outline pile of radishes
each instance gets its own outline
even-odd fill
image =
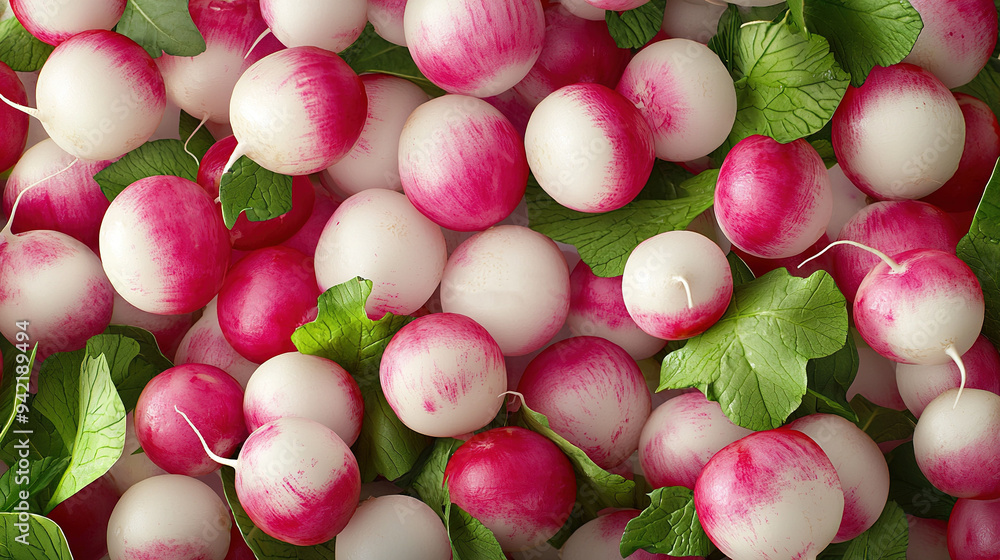
[[[0,61],[0,160],[5,226],[0,232],[0,333],[4,335],[1,396],[27,366],[26,340],[37,347],[32,382],[93,350],[111,324],[138,327],[155,335],[161,366],[129,404],[128,431],[117,464],[89,470],[83,489],[55,506],[31,510],[36,534],[46,514],[78,560],[291,558],[462,560],[700,557],[781,560],[832,558],[994,559],[1000,557],[1000,355],[996,347],[996,270],[1000,185],[988,186],[1000,153],[996,59],[997,9],[989,0],[838,1],[868,18],[881,3],[923,22],[908,55],[858,77],[850,49],[799,29],[831,9],[825,1],[731,0],[729,8],[700,0],[11,0],[0,5],[0,54],[54,46],[37,72],[16,72]],[[726,44],[763,28],[789,41],[821,40],[829,69],[819,82],[840,101],[802,100],[814,76],[787,59],[789,77],[762,77],[781,70],[741,67],[759,44]],[[784,306],[787,274],[836,280],[832,323]],[[924,519],[890,472],[910,437],[919,482],[932,500],[958,499],[948,519]],[[667,356],[681,348],[708,370],[741,377],[671,385]],[[683,207],[693,178],[715,185],[713,207],[696,218]],[[804,402],[795,414],[737,407],[745,383],[755,384],[765,406]],[[2,542],[13,557],[67,558],[32,535],[31,543]],[[54,481],[82,472],[53,460],[30,472]],[[971,225],[979,261],[971,267],[955,251]],[[17,437],[2,425],[13,403],[1,402],[0,446],[8,459]],[[544,220],[582,244],[590,254],[536,231]],[[813,330],[841,345],[836,355],[806,347]],[[621,48],[622,34],[649,31],[649,13],[657,16],[640,48]],[[0,488],[28,488],[11,463]],[[795,374],[765,387],[763,370]],[[760,332],[739,332],[749,315],[760,316]],[[122,392],[129,375],[105,363]],[[807,134],[793,131],[818,115],[822,122]],[[644,204],[674,200],[669,213]],[[777,324],[798,312],[793,332]],[[782,394],[789,385],[806,387],[809,394]],[[74,464],[87,460],[68,444]],[[205,45],[183,44],[193,32]]]

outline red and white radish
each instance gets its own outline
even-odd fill
[[[604,21],[606,18],[606,10],[595,6],[591,4],[586,0],[559,0],[561,4],[574,15],[581,18],[593,21]]]
[[[947,539],[948,524],[942,520],[920,518],[908,514],[906,517],[908,526],[908,544],[905,557],[909,560],[952,560],[948,550]]]
[[[25,148],[29,126],[29,118],[27,114],[7,104],[0,104],[0,171],[7,170],[17,163]],[[18,76],[11,68],[4,63],[0,62],[0,95],[22,106],[26,105],[28,102],[25,88]],[[5,213],[10,211],[5,207]]]
[[[452,550],[446,529],[440,518],[427,504],[413,497],[402,495],[387,495],[366,500],[360,504],[348,524],[336,539],[335,557],[341,560],[366,560],[400,558],[411,560],[451,560]]]
[[[153,463],[145,453],[136,453],[141,447],[135,433],[134,412],[129,412],[126,416],[126,434],[122,454],[108,472],[108,477],[121,495],[134,485],[143,480],[168,473]]]
[[[868,205],[867,196],[862,192],[847,178],[839,164],[836,164],[828,170],[833,197],[833,212],[827,228],[827,235],[829,239],[837,239],[842,229],[849,220],[862,209]]]
[[[632,509],[626,509],[604,514],[586,523],[574,531],[566,541],[561,550],[561,558],[568,560],[606,560],[610,558],[617,559],[621,557],[620,545],[627,523],[642,513],[638,510]],[[653,554],[640,549],[626,558],[630,560],[697,560],[702,557],[678,557],[661,554]]]
[[[714,3],[703,0],[667,0],[661,29],[668,37],[688,39],[702,43],[706,43],[717,34],[719,20],[726,7],[724,3]]]
[[[949,88],[955,88],[967,84],[984,68],[996,45],[998,24],[996,6],[988,0],[953,0],[946,2],[938,2],[931,0],[911,0],[911,5],[919,13],[923,26],[912,49],[903,62],[920,66],[932,72]]]
[[[947,390],[960,387],[962,383],[961,373],[955,362],[935,366],[900,364],[896,364],[896,380],[900,394],[908,410],[919,419],[925,407],[939,395]],[[962,355],[962,361],[966,370],[966,387],[1000,394],[1000,355],[992,344],[984,336],[980,335],[971,349]]]
[[[10,6],[19,22],[36,38],[51,45],[57,45],[81,32],[91,30],[110,30],[117,24],[125,9],[126,0],[84,0],[64,1],[30,0],[10,0]]]
[[[341,0],[334,2],[327,0],[260,0],[260,12],[275,37],[288,47],[313,46],[333,52],[339,52],[347,48],[359,37],[367,22],[368,0]]]
[[[584,0],[588,3],[595,7],[605,10],[623,11],[635,9],[649,2],[651,0]]]
[[[295,249],[309,256],[314,256],[319,239],[326,224],[339,205],[339,201],[322,184],[318,183],[314,185],[315,199],[312,212],[306,221],[293,236],[280,244]]]
[[[407,0],[368,0],[367,19],[372,24],[375,31],[382,38],[397,45],[406,46],[403,18]]]
[[[1000,540],[1000,499],[988,500],[958,499],[949,517],[947,529],[947,547],[951,558],[955,560],[990,560],[996,557],[997,545]]]
[[[251,362],[238,353],[225,338],[219,324],[217,310],[217,299],[213,299],[205,308],[201,317],[185,334],[178,345],[175,357],[175,365],[191,363],[212,365],[227,372],[245,388],[250,378],[259,364]]]
[[[859,394],[876,405],[900,411],[907,408],[896,383],[896,369],[899,365],[875,351],[868,344],[853,328],[851,333],[857,349],[859,358],[859,367],[854,380],[848,389],[846,396],[849,401]]]
[[[92,482],[59,504],[47,514],[48,518],[57,523],[65,536],[74,560],[100,560],[108,554],[108,543],[107,536],[109,522],[114,509],[121,495],[109,477],[105,475]]]

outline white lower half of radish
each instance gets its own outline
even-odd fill
[[[839,164],[836,164],[828,170],[833,197],[833,212],[827,228],[828,239],[837,239],[843,227],[853,216],[867,205],[866,195],[858,189],[845,175]]]
[[[89,30],[110,30],[117,24],[125,9],[126,0],[77,0],[70,2],[56,2],[41,0],[11,0],[10,5],[19,22],[36,38],[51,45],[57,45],[78,33]]]
[[[667,0],[661,30],[670,37],[690,39],[704,44],[717,34],[718,22],[726,8],[725,3],[714,3],[703,0]]]
[[[918,419],[927,405],[943,392],[961,386],[961,374],[957,364],[949,363],[934,366],[902,364],[896,364],[896,380],[899,392],[907,408]],[[972,348],[961,356],[967,375],[965,387],[984,390],[1000,394],[1000,355],[990,341],[980,334]]]
[[[896,383],[896,369],[899,365],[872,349],[853,328],[851,334],[855,341],[859,357],[859,368],[854,380],[847,391],[847,399],[851,400],[855,395],[861,395],[876,405],[896,410],[903,410],[907,408]]]
[[[406,4],[406,0],[368,0],[367,19],[373,26],[376,33],[385,40],[397,45],[406,46],[403,18]]]
[[[560,3],[575,16],[588,20],[595,21],[605,21],[606,10],[595,6],[586,0],[561,0]]]
[[[947,545],[951,560],[989,560],[996,557],[997,545],[997,536],[1000,532],[1000,500],[981,500],[959,499],[953,508],[947,526]]]
[[[907,514],[908,532],[908,545],[906,551],[906,560],[951,560],[948,550],[947,539],[948,523],[940,520],[920,518]]]
[[[213,299],[205,308],[202,316],[185,334],[178,346],[175,356],[175,364],[197,363],[215,366],[227,372],[245,388],[251,376],[259,365],[241,356],[226,340],[219,325],[217,311],[217,300]]]
[[[365,560],[403,558],[410,560],[451,560],[452,552],[447,532],[441,520],[427,504],[413,497],[402,495],[389,495],[366,500],[359,505],[350,522],[337,537],[335,553],[338,560]]]
[[[948,2],[936,2],[932,0],[914,0],[910,3],[919,14],[923,27],[912,49],[903,61],[932,71],[948,88],[956,88],[970,82],[986,64],[997,42],[997,15],[996,6],[987,0],[952,0]]]
[[[340,52],[348,47],[359,37],[367,22],[368,0],[343,0],[336,2],[325,0],[261,0],[260,5],[261,14],[275,37],[288,47],[307,46],[314,46],[333,52]]]
[[[560,557],[566,560],[603,560],[620,558],[620,543],[627,524],[641,513],[637,509],[626,509],[604,514],[586,523],[571,534],[561,549]],[[702,557],[677,557],[650,553],[643,550],[639,550],[629,556],[628,560],[698,560]]]

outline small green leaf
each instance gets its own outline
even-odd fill
[[[847,392],[855,378],[860,364],[857,348],[852,336],[847,336],[847,341],[842,349],[828,356],[810,360],[807,365],[807,391],[800,406],[792,416],[799,417],[819,413],[836,414],[856,423],[859,419],[847,399]]]
[[[595,275],[603,277],[621,276],[629,253],[641,242],[660,233],[687,228],[690,222],[713,204],[718,170],[709,170],[683,182],[678,188],[679,198],[662,200],[638,199],[620,209],[600,214],[578,212],[564,207],[553,200],[540,187],[529,185],[526,194],[530,228],[560,242],[574,245]]]
[[[971,82],[955,89],[955,91],[962,92],[973,96],[987,104],[995,115],[1000,115],[1000,61],[995,58],[990,58],[984,67]]]
[[[0,477],[0,512],[13,512],[15,507],[22,511],[28,511],[41,514],[44,504],[38,500],[45,494],[45,490],[53,481],[62,476],[71,461],[68,457],[46,457],[39,461],[34,461],[29,464],[27,474],[22,473],[16,468],[9,470]],[[24,510],[23,502],[27,503],[29,510]],[[28,485],[18,484],[25,481]]]
[[[667,355],[662,365],[660,390],[671,388],[698,387],[709,399],[718,401],[726,415],[736,424],[752,430],[763,430],[779,427],[800,404],[807,390],[807,360],[830,355],[844,346],[848,333],[847,303],[828,273],[818,272],[805,279],[790,276],[786,269],[780,268],[734,290],[733,299],[723,317],[703,334],[689,339],[683,348]]]
[[[734,252],[730,251],[727,255],[727,259],[729,263],[734,286],[740,286],[752,282],[755,278],[753,273],[745,262]]]
[[[277,217],[292,209],[292,177],[274,173],[262,167],[247,157],[243,156],[236,161],[231,170],[222,176],[219,195],[221,200],[223,217],[227,227],[232,229],[240,213],[245,212],[249,221],[263,221]]]
[[[494,534],[479,521],[457,505],[449,503],[445,514],[447,521],[448,536],[452,546],[453,560],[505,560],[505,556]]]
[[[389,42],[379,36],[374,30],[373,26],[369,23],[365,28],[359,38],[349,47],[339,54],[359,75],[365,72],[375,72],[405,78],[415,83],[431,96],[435,97],[445,94],[444,90],[434,84],[420,72],[407,48]]]
[[[919,517],[948,521],[952,509],[956,502],[956,498],[946,494],[934,487],[922,473],[916,461],[912,442],[907,442],[895,448],[887,457],[890,475],[889,499],[900,505],[906,513]]]
[[[116,31],[130,38],[141,46],[155,59],[164,53],[175,56],[192,57],[199,55],[206,50],[206,44],[202,35],[192,20],[186,0],[128,0],[124,13],[116,27]]]
[[[610,33],[619,48],[639,49],[646,45],[659,31],[663,22],[666,0],[652,0],[634,9],[621,12],[610,10],[605,11],[605,19]]]
[[[451,456],[463,442],[450,438],[437,438],[430,448],[430,453],[425,462],[419,466],[412,483],[412,489],[422,501],[430,506],[436,513],[443,516],[450,499],[448,491],[444,484],[444,471]]]
[[[0,513],[0,560],[73,560],[67,540],[60,527],[53,520],[34,514],[30,514],[26,523],[22,523],[19,515],[14,513]]]
[[[973,220],[969,233],[959,241],[957,254],[973,271],[979,280],[985,300],[985,317],[982,333],[996,346],[1000,346],[1000,162],[997,163]]]
[[[112,378],[126,411],[130,412],[134,409],[139,396],[146,385],[152,378],[174,365],[160,352],[155,337],[148,331],[137,327],[117,325],[110,325],[105,333],[91,338],[88,342],[86,348],[88,356],[95,358],[100,354],[104,354],[109,364]]]
[[[676,557],[695,556],[704,557],[711,553],[712,547],[707,535],[701,525],[695,509],[693,491],[683,487],[665,487],[656,489],[650,494],[651,504],[641,514],[628,523],[621,541],[620,550],[622,558],[627,557],[641,549],[654,554],[664,554]]]
[[[127,187],[137,180],[152,176],[171,175],[194,181],[197,177],[198,165],[183,149],[183,142],[173,139],[164,139],[148,142],[130,152],[93,176],[108,200],[112,200]]]
[[[893,501],[888,501],[882,513],[873,526],[859,536],[852,540],[844,555],[844,560],[905,560],[908,544],[908,523],[903,509]]]
[[[199,127],[200,120],[181,110],[179,118],[179,137],[182,143],[188,141],[187,149],[200,159],[202,159],[207,151],[216,141],[209,130],[204,126]]]
[[[0,61],[6,64],[16,72],[33,72],[39,70],[55,47],[39,40],[29,33],[17,19],[13,16],[0,21]]]
[[[850,405],[857,415],[856,424],[877,443],[882,443],[899,440],[906,439],[913,435],[915,423],[906,413],[873,404],[863,396],[859,394],[850,400]]]

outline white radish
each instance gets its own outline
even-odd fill
[[[270,30],[281,43],[289,47],[314,46],[333,52],[340,52],[352,44],[361,34],[367,22],[368,0],[260,0],[260,11]]]
[[[868,204],[865,193],[861,192],[846,176],[838,163],[828,169],[833,197],[833,212],[827,228],[827,235],[829,239],[837,239],[844,225],[858,212]]]
[[[34,36],[40,40],[51,45],[57,45],[81,32],[91,30],[111,30],[118,22],[126,8],[126,0],[80,0],[66,1],[36,0],[10,0],[10,6],[19,22]]]
[[[574,15],[581,18],[592,21],[604,21],[606,17],[606,10],[595,6],[586,0],[559,0],[561,4]]]
[[[620,544],[628,522],[638,516],[642,512],[634,509],[625,509],[606,513],[586,523],[572,533],[563,546],[560,553],[560,558],[567,560],[603,560],[620,558]],[[630,560],[701,560],[701,557],[678,557],[659,554],[652,554],[640,549],[626,558]]]
[[[397,45],[406,46],[403,18],[406,4],[406,0],[368,0],[367,19],[372,24],[375,31],[382,38]]]
[[[726,8],[724,3],[716,3],[703,0],[667,0],[661,30],[669,37],[690,39],[704,44],[717,34],[718,22]]]
[[[359,505],[350,522],[337,537],[335,553],[338,560],[366,560],[400,558],[411,560],[451,560],[452,552],[447,532],[440,518],[427,504],[413,497],[402,495],[387,495],[366,500]]]
[[[947,2],[939,2],[931,0],[911,0],[911,4],[920,16],[923,26],[912,49],[902,62],[913,64],[931,71],[949,88],[957,88],[970,82],[983,68],[991,56],[997,41],[998,22],[996,5],[988,0],[951,0]]]
[[[175,364],[197,363],[215,366],[227,372],[245,388],[251,376],[259,365],[244,358],[235,350],[225,338],[219,325],[217,310],[217,299],[213,299],[204,309],[201,318],[185,333],[178,346],[175,356]]]
[[[961,373],[955,362],[934,366],[903,364],[896,364],[896,380],[900,394],[908,410],[919,419],[926,406],[943,392],[961,385]],[[1000,355],[990,341],[981,334],[971,349],[961,356],[966,370],[966,387],[1000,394]]]

